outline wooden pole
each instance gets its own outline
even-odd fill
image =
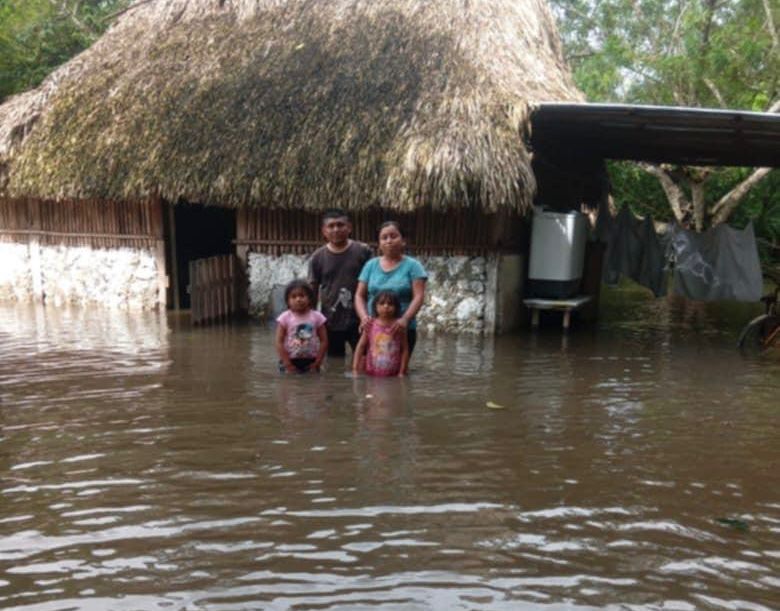
[[[248,282],[243,282],[239,285],[240,279],[248,278],[248,265],[249,245],[240,243],[240,241],[254,236],[254,232],[250,232],[250,228],[256,227],[258,213],[256,209],[250,209],[247,207],[242,207],[238,209],[236,216],[236,234],[237,238],[236,253],[239,271],[234,271],[234,285],[237,289],[236,300],[237,300],[236,309],[248,310]]]
[[[158,283],[158,306],[165,311],[167,304],[167,299],[168,277],[166,273],[165,258],[165,245],[163,231],[163,213],[162,209],[163,205],[160,197],[156,196],[149,204],[142,202],[137,202],[135,206],[144,205],[150,205],[155,227],[155,248],[154,246]]]
[[[181,307],[179,289],[178,260],[177,255],[176,228],[174,204],[166,203],[169,224],[169,259],[171,268],[172,292],[172,301],[174,310],[179,311]]]

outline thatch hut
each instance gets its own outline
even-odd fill
[[[333,206],[348,209],[354,216],[357,239],[372,240],[375,224],[384,217],[401,217],[414,253],[425,258],[432,272],[426,322],[435,327],[491,331],[511,326],[518,306],[525,236],[522,218],[534,201],[537,186],[527,145],[529,110],[535,101],[551,100],[581,101],[564,61],[554,21],[544,0],[465,0],[461,2],[408,0],[149,0],[128,9],[96,44],[57,70],[38,89],[12,98],[0,106],[0,236],[3,259],[16,262],[0,281],[0,293],[80,301],[101,300],[163,304],[178,296],[168,279],[176,275],[185,286],[183,260],[211,251],[236,252],[248,267],[252,308],[262,309],[271,285],[301,272],[305,256],[319,244],[318,212]]]

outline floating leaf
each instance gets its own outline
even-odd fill
[[[734,518],[716,518],[716,522],[725,526],[727,526],[740,531],[745,532],[749,530],[749,526],[748,523],[742,520]]]
[[[485,406],[491,409],[505,409],[505,406],[495,403],[491,401],[487,401]]]

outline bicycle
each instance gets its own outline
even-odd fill
[[[738,341],[738,346],[741,351],[764,351],[776,344],[780,346],[780,271],[766,271],[764,275],[775,283],[774,291],[760,298],[765,307],[765,312],[752,320],[742,329]]]

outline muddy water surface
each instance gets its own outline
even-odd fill
[[[733,348],[738,326],[749,313],[633,299],[607,306],[597,330],[578,329],[563,341],[557,328],[493,340],[421,337],[408,380],[353,379],[336,362],[321,376],[283,377],[276,373],[270,330],[249,324],[199,329],[165,316],[5,305],[0,311],[0,609],[591,609],[775,609],[780,607],[780,358],[742,358]]]

